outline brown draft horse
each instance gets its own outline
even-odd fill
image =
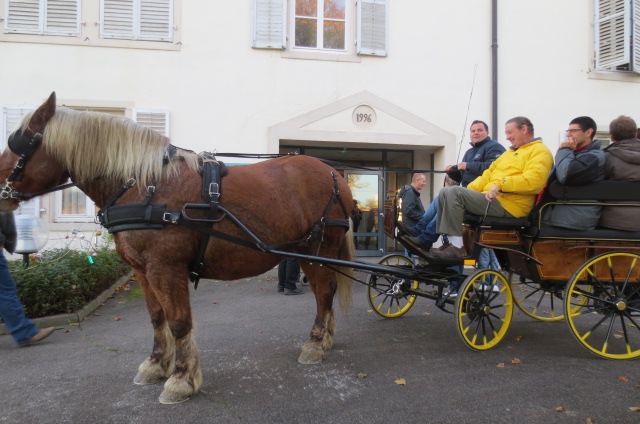
[[[198,155],[180,148],[168,164],[162,161],[171,140],[129,120],[105,114],[81,112],[57,106],[54,92],[48,100],[24,119],[16,134],[27,140],[42,135],[41,141],[31,148],[21,178],[5,184],[0,210],[17,209],[21,193],[37,193],[57,186],[70,179],[101,208],[128,179],[135,178],[139,188],[128,189],[115,204],[140,203],[148,185],[156,183],[152,203],[166,204],[167,209],[180,211],[185,203],[202,203]],[[159,401],[168,404],[185,401],[201,388],[202,376],[198,351],[193,334],[194,326],[190,304],[188,279],[189,265],[196,254],[199,232],[179,225],[168,225],[161,229],[148,229],[117,232],[114,237],[118,253],[131,267],[144,292],[154,331],[153,349],[149,357],[143,361],[134,380],[135,384],[152,384],[167,378]],[[334,190],[333,169],[315,159],[303,156],[277,158],[252,165],[230,167],[222,182],[220,205],[233,214],[268,246],[302,239],[320,221]],[[351,298],[350,268],[340,268],[344,275],[326,266],[300,260],[302,269],[308,277],[316,299],[317,311],[309,339],[303,346],[298,361],[304,364],[318,363],[331,345],[336,323],[332,306],[336,290],[341,306],[349,306]],[[256,250],[211,236],[205,254],[206,265],[202,273],[202,278],[230,280],[258,275],[275,267],[283,257]],[[354,254],[352,233],[341,226],[327,226],[322,236],[291,248],[292,252],[350,261]],[[0,155],[0,179],[4,181],[11,175],[19,159],[18,155],[8,148]],[[244,240],[251,240],[228,218],[213,225],[214,229]],[[345,205],[352,205],[351,192],[346,182],[337,174],[340,194]],[[327,216],[331,219],[349,219],[337,204]]]

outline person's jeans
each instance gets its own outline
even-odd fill
[[[438,240],[439,236],[436,232],[438,201],[438,196],[431,203],[419,221],[413,228],[420,233],[418,236],[424,245],[430,248],[434,242]]]
[[[27,342],[39,331],[34,323],[26,317],[21,303],[17,295],[15,282],[9,271],[7,261],[0,249],[0,316],[4,322],[14,339],[19,345]]]

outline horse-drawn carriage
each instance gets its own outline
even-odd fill
[[[0,178],[6,181],[0,195],[0,210],[16,210],[20,201],[67,187],[68,178],[97,204],[101,223],[111,229],[120,256],[129,264],[142,288],[153,327],[153,351],[139,366],[135,384],[151,384],[166,380],[159,402],[176,403],[187,400],[202,385],[202,374],[194,334],[188,281],[203,278],[229,280],[259,275],[273,268],[285,255],[299,260],[316,298],[316,312],[309,338],[303,345],[298,361],[305,364],[319,363],[332,344],[335,330],[334,296],[344,305],[350,304],[353,269],[368,273],[369,298],[376,312],[385,317],[402,316],[419,296],[434,298],[441,309],[453,308],[457,331],[468,346],[481,351],[497,345],[507,332],[515,305],[532,317],[544,320],[565,319],[578,342],[595,354],[609,358],[633,358],[640,355],[640,263],[637,251],[640,234],[602,230],[586,234],[555,233],[525,219],[506,220],[482,219],[468,222],[468,246],[475,258],[481,246],[493,247],[508,278],[500,271],[481,269],[467,276],[450,268],[460,262],[425,258],[417,263],[401,255],[390,255],[377,264],[354,261],[353,233],[349,221],[352,199],[348,184],[331,167],[315,159],[302,156],[281,158],[252,165],[225,168],[211,157],[173,146],[168,138],[131,121],[103,114],[80,112],[57,106],[54,92],[44,104],[25,117],[0,158]],[[588,198],[636,200],[636,183],[628,183],[627,197],[595,194],[586,187]],[[556,196],[558,202],[567,202],[576,197],[569,189]],[[443,290],[452,283],[460,285],[456,299]]]
[[[459,274],[450,268],[454,265],[462,265],[462,260],[435,260],[426,256],[425,252],[399,238],[408,250],[420,258],[416,261],[401,255],[388,255],[379,262],[383,265],[413,271],[413,277],[373,274],[367,280],[370,303],[376,313],[387,318],[399,317],[408,311],[419,296],[435,299],[437,307],[455,314],[457,332],[465,343],[473,349],[484,350],[494,347],[504,338],[512,319],[514,305],[530,317],[544,321],[565,321],[576,340],[591,353],[605,358],[624,359],[640,357],[640,233],[600,228],[585,232],[543,225],[541,217],[550,205],[594,205],[624,207],[638,207],[640,183],[605,181],[571,188],[555,182],[550,187],[551,202],[547,203],[531,218],[501,218],[466,215],[465,220],[465,245],[473,258],[477,258],[482,247],[493,248],[502,267],[501,271],[479,269],[469,275]],[[456,296],[448,288],[459,284]],[[586,198],[599,200],[584,203]]]

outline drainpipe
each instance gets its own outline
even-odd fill
[[[492,52],[492,131],[494,135],[492,138],[497,141],[498,137],[498,61],[498,41],[497,34],[498,28],[497,17],[498,13],[497,8],[498,4],[498,0],[492,0],[492,42],[491,46]]]

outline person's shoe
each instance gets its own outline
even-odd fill
[[[52,334],[55,329],[55,327],[50,327],[46,328],[43,328],[38,331],[31,339],[24,343],[20,344],[20,347],[25,347],[31,345],[40,341],[46,338]]]
[[[399,221],[395,224],[400,231],[409,236],[416,237],[420,234],[415,230],[411,227],[410,227]]]
[[[443,243],[439,248],[438,246],[438,250],[442,251],[443,250],[444,250],[450,246],[452,246],[451,243],[447,242]]]
[[[277,292],[284,292],[284,286],[279,286],[278,284],[277,288]]]
[[[403,240],[407,241],[416,246],[422,248],[428,248],[421,240],[419,237],[415,237],[406,235],[400,238],[404,239]]]
[[[463,246],[461,249],[455,246],[451,245],[442,250],[432,250],[429,252],[429,256],[435,258],[447,259],[464,258],[468,256],[466,251]]]
[[[498,292],[501,290],[500,289],[497,284],[494,284],[492,287],[490,284],[486,284],[482,283],[484,284],[479,284],[476,286],[478,291],[482,291],[487,292],[491,289],[492,292]]]
[[[285,289],[284,295],[299,295],[304,293],[303,291],[298,288],[294,289]]]

